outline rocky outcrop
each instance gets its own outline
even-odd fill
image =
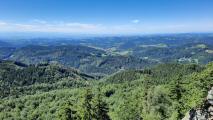
[[[187,114],[182,120],[213,120],[213,86],[210,91],[208,93],[206,100],[201,108],[195,109],[191,109]]]

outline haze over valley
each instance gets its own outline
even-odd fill
[[[58,1],[46,0],[0,0],[0,120],[213,120],[213,14],[213,2],[210,0],[187,0],[158,0],[124,0],[92,0],[88,1],[84,0],[62,0]]]

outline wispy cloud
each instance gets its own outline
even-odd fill
[[[6,25],[8,23],[0,21],[0,26]]]
[[[37,19],[33,19],[32,22],[35,23],[42,24],[46,24],[47,22],[48,21]]]
[[[132,20],[131,22],[136,24],[140,22],[140,20],[136,19]]]
[[[165,33],[186,32],[204,32],[213,31],[213,26],[212,21],[206,22],[199,22],[199,24],[191,23],[171,23],[157,24],[151,23],[135,24],[141,22],[138,20],[132,20],[131,23],[121,24],[112,25],[96,24],[86,23],[74,22],[54,21],[48,21],[36,19],[23,23],[16,23],[12,22],[0,21],[0,32],[51,32],[66,33],[95,34],[132,34],[153,33]]]
[[[74,22],[49,22],[42,20],[35,19],[27,23],[14,23],[4,22],[0,22],[0,31],[13,32],[55,32],[72,33],[89,33],[101,31],[102,28],[103,30],[103,26],[99,24],[90,24]]]

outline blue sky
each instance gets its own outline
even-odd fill
[[[0,0],[0,32],[49,32],[85,34],[135,34],[158,33],[173,33],[196,32],[213,32],[213,0]]]

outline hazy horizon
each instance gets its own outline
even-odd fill
[[[171,0],[158,0],[160,1],[152,0],[124,0],[115,0],[117,1],[109,0],[92,0],[88,1],[84,0],[62,0],[58,1],[46,0],[0,0],[0,33],[3,34],[17,35],[22,33],[38,35],[47,34],[51,35],[55,34],[66,35],[132,35],[176,33],[198,33],[213,32],[213,1],[209,0]]]

